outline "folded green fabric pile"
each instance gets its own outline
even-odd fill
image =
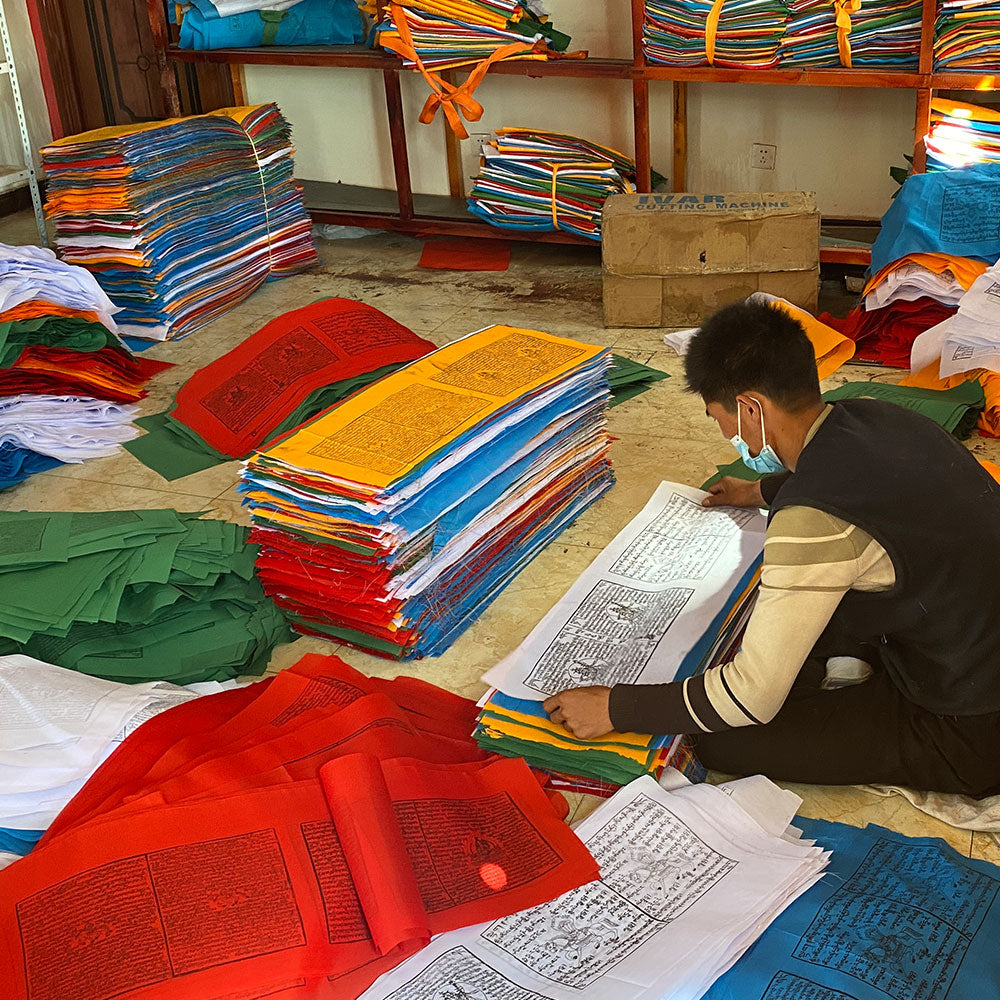
[[[607,375],[613,398],[608,406],[613,407],[648,390],[653,383],[669,378],[669,374],[622,356],[612,354],[613,366]]]
[[[967,381],[948,390],[927,389],[876,382],[851,382],[823,394],[824,401],[833,402],[850,398],[873,398],[890,402],[922,414],[961,440],[968,438],[974,429],[985,406],[985,395],[982,385],[976,381]],[[725,476],[750,481],[760,480],[761,475],[749,469],[740,458],[731,464],[717,466],[718,471],[700,487],[706,491]]]
[[[167,510],[137,510],[88,513],[0,512],[0,653],[21,652],[41,660],[103,678],[128,683],[163,680],[184,684],[264,672],[273,647],[292,638],[283,616],[264,593],[253,571],[256,547],[245,544],[249,529],[221,521],[200,519],[200,514]]]

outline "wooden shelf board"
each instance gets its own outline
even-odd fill
[[[841,87],[917,89],[927,85],[927,78],[918,72],[886,69],[800,69],[782,68],[765,70],[741,69],[728,69],[716,67],[680,67],[649,64],[644,70],[647,79],[692,82],[749,83],[760,84]]]

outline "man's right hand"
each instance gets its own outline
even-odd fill
[[[724,506],[745,507],[761,507],[765,506],[760,487],[760,481],[750,482],[732,477],[725,477],[708,489],[709,495],[702,500],[702,505],[708,507]]]

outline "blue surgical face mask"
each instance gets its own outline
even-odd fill
[[[758,455],[754,456],[750,454],[749,447],[742,437],[741,432],[741,412],[737,402],[738,429],[737,435],[730,439],[732,444],[739,454],[745,464],[753,471],[763,475],[784,472],[786,468],[766,440],[763,418],[763,414],[758,400],[752,400],[757,403],[761,426],[762,448]]]

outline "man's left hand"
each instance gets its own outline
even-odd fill
[[[605,735],[614,729],[609,713],[610,687],[604,686],[592,686],[563,691],[549,698],[543,703],[543,707],[552,722],[563,725],[573,736],[583,740],[591,740]]]

